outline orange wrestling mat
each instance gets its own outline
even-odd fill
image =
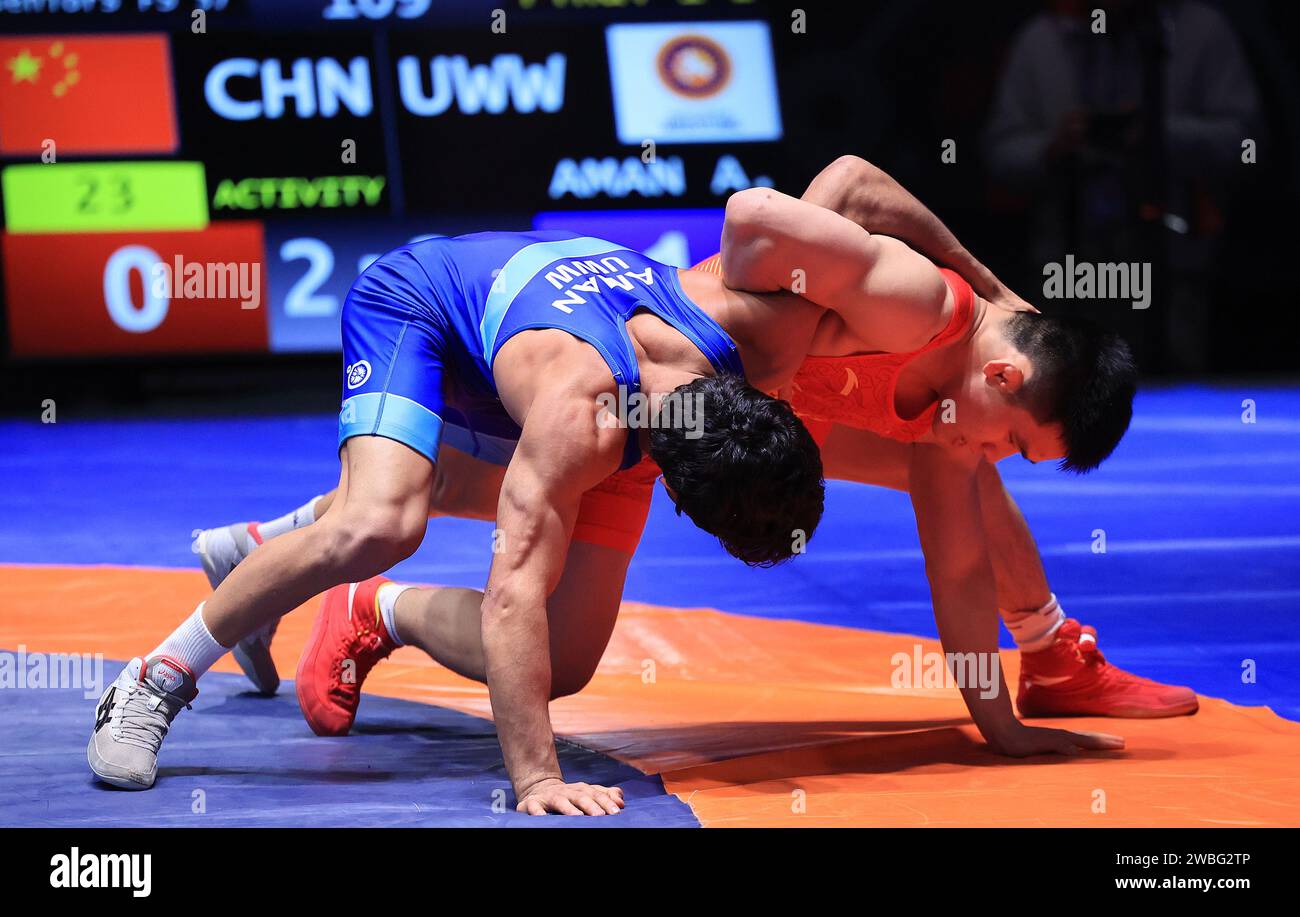
[[[1124,735],[1127,750],[1071,759],[1049,756],[1012,761],[986,751],[955,690],[890,687],[895,653],[938,652],[937,642],[909,636],[738,616],[705,609],[675,610],[627,602],[600,670],[585,691],[551,705],[557,734],[662,777],[665,787],[688,804],[704,826],[1100,826],[1300,826],[1300,727],[1262,707],[1242,707],[1204,696],[1194,717],[1150,721],[1087,719],[1034,722]],[[199,572],[139,568],[0,566],[7,606],[0,622],[0,646],[42,652],[90,652],[121,660],[152,646],[210,591]],[[487,689],[444,670],[413,649],[402,649],[373,672],[366,684],[368,692],[448,707],[489,718]],[[317,602],[283,620],[274,652],[282,675],[291,678]],[[1017,675],[1017,654],[1003,652],[1008,679]],[[228,656],[215,669],[238,671]]]

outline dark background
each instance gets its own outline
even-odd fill
[[[778,188],[797,195],[822,166],[844,153],[858,154],[884,168],[936,212],[971,250],[1024,296],[1042,305],[1043,239],[1033,214],[1047,192],[1060,191],[1070,172],[1052,173],[1036,189],[1001,180],[989,160],[985,137],[1005,63],[1024,25],[1043,11],[1087,16],[1093,5],[1108,8],[1111,28],[1180,7],[1178,3],[915,2],[806,3],[807,34],[791,34],[788,4],[649,2],[642,7],[573,9],[562,3],[507,3],[520,45],[564,48],[572,60],[566,110],[586,104],[612,138],[608,75],[601,32],[607,22],[765,17],[771,23],[785,137],[774,144],[735,144],[735,150],[754,174],[767,170]],[[1122,303],[1065,303],[1113,326],[1133,340],[1148,380],[1292,374],[1297,368],[1291,318],[1297,307],[1293,220],[1300,197],[1299,4],[1285,0],[1206,3],[1224,18],[1244,54],[1258,102],[1242,130],[1258,142],[1258,162],[1199,180],[1214,215],[1203,252],[1194,253],[1191,285],[1209,306],[1201,346],[1191,357],[1170,352],[1169,337],[1184,308],[1161,272],[1170,233],[1142,216],[1142,206],[1169,196],[1164,181],[1179,170],[1160,138],[1115,146],[1112,166],[1125,188],[1116,238],[1131,240],[1114,258],[1157,261],[1157,282],[1151,309],[1137,313]],[[138,409],[161,413],[332,410],[337,406],[337,355],[219,356],[60,361],[20,361],[6,356],[0,407],[9,414],[36,415],[42,398],[58,398],[60,411],[87,414]],[[548,176],[557,155],[633,155],[637,150],[592,140],[571,154],[565,148],[580,125],[567,113],[518,149],[502,149],[475,135],[473,125],[442,121],[437,136],[420,124],[401,126],[402,174],[416,215],[480,203],[471,221],[521,229],[520,215],[543,209],[706,205],[694,200],[540,202],[536,176]],[[223,146],[222,130],[189,116],[207,55],[226,54],[225,42],[247,56],[294,54],[293,41],[324,49],[362,42],[367,30],[384,29],[395,53],[414,44],[425,54],[456,51],[455,25],[432,29],[420,22],[354,23],[325,27],[311,16],[321,4],[287,2],[276,8],[276,29],[261,27],[270,4],[232,5],[224,19],[213,16],[205,42],[187,41],[184,19],[119,18],[115,25],[172,30],[182,130],[181,155],[209,160],[209,193],[226,168],[238,175],[249,156],[263,166],[260,174],[281,174],[296,155],[285,148],[261,152]],[[103,21],[0,16],[0,31],[107,30]],[[690,170],[715,159],[725,146],[693,145],[659,151],[686,156]],[[492,4],[468,2],[444,6],[477,24]],[[956,141],[956,163],[939,158],[944,139]],[[1209,80],[1221,63],[1211,56],[1197,65]],[[1067,250],[1088,259],[1086,240],[1076,240]],[[428,162],[410,150],[433,149]],[[363,158],[356,171],[379,170]],[[1094,127],[1104,146],[1105,124]],[[1142,123],[1140,110],[1125,123]]]

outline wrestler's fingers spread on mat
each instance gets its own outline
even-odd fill
[[[557,781],[533,788],[517,805],[517,809],[532,815],[544,815],[550,812],[566,815],[586,815],[597,816],[617,813],[623,804],[621,790],[582,783],[564,784]]]
[[[541,801],[535,798],[529,798],[518,803],[517,810],[525,813],[531,816],[542,816],[547,814],[546,808]]]
[[[519,808],[534,816],[544,816],[552,813],[561,815],[580,816],[586,814],[569,800],[565,798],[553,798],[545,800],[536,797],[532,797],[520,804]]]
[[[578,805],[587,815],[594,815],[617,814],[622,806],[621,791],[617,802],[609,788],[596,785],[584,785],[589,792],[578,799]]]
[[[1125,748],[1125,741],[1122,737],[1110,734],[1091,732],[1070,733],[1076,744],[1091,750],[1118,750]]]
[[[1021,724],[1018,728],[990,743],[995,752],[1012,757],[1025,757],[1043,754],[1079,755],[1083,750],[1111,750],[1123,747],[1123,740],[1119,737],[1095,733],[1077,733],[1066,730],[1040,727],[1027,727]]]
[[[1088,732],[1075,732],[1064,730],[1052,730],[1056,746],[1053,750],[1058,753],[1072,756],[1077,755],[1086,750],[1106,750],[1123,749],[1124,741],[1121,737],[1104,734]]]
[[[608,814],[617,814],[624,806],[623,796],[620,787],[609,788],[601,786],[592,786],[596,801],[600,803]]]

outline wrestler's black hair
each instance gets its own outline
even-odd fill
[[[1066,451],[1059,468],[1083,474],[1099,466],[1115,449],[1130,424],[1138,371],[1127,343],[1117,335],[1086,319],[1018,312],[1005,325],[1004,334],[1032,363],[1033,373],[1019,395],[1039,422],[1060,424]]]
[[[772,566],[799,553],[818,525],[823,511],[825,489],[820,450],[805,426],[788,404],[758,391],[735,374],[699,378],[674,390],[678,403],[688,397],[702,414],[702,424],[664,423],[667,406],[660,413],[661,422],[650,429],[650,456],[658,463],[666,484],[675,493],[677,514],[685,513],[697,526],[716,536],[729,553],[751,566]]]

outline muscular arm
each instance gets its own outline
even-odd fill
[[[945,653],[960,659],[971,653],[975,664],[961,667],[967,673],[997,673],[993,684],[959,683],[959,689],[977,727],[994,750],[1013,757],[1053,752],[1075,755],[1083,749],[1122,749],[1123,740],[1113,736],[1025,726],[1015,717],[998,650],[998,618],[995,580],[983,528],[978,479],[980,463],[927,444],[914,446],[909,469],[910,491],[932,596],[937,628]]]
[[[571,392],[538,396],[530,406],[517,449],[503,480],[497,514],[499,537],[482,605],[481,634],[491,703],[506,766],[518,799],[522,801],[541,786],[562,781],[548,711],[552,680],[546,601],[559,582],[582,494],[614,470],[619,441],[626,431],[597,428],[594,397]],[[596,801],[580,793],[549,801],[545,807],[566,814],[596,814]]]
[[[831,210],[869,231],[897,238],[936,263],[954,270],[970,283],[978,294],[1002,307],[1015,310],[1036,310],[1006,287],[994,274],[971,254],[930,210],[883,170],[856,156],[848,155],[838,158],[817,175],[802,196],[802,200]]]
[[[995,583],[983,531],[976,474],[977,463],[957,458],[935,446],[917,444],[914,448],[909,472],[912,499],[940,638],[946,654],[977,654],[973,672],[996,672],[995,694],[977,684],[960,684],[960,691],[974,721],[986,739],[996,747],[1001,737],[1017,725],[998,655],[998,619]]]
[[[939,331],[947,321],[948,287],[933,263],[895,238],[873,234],[833,211],[764,187],[734,193],[727,204],[722,236],[721,262],[724,279],[731,288],[755,292],[790,291],[837,314],[850,331],[873,350],[904,351],[921,345]]]

